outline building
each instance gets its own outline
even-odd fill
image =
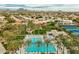
[[[11,18],[15,20],[16,24],[27,24],[26,21],[27,23],[26,19],[22,18],[24,17],[18,16],[11,16]]]
[[[79,18],[79,16],[72,14],[70,15],[69,16],[69,17],[74,19]]]
[[[64,25],[74,25],[72,20],[61,20],[57,22],[59,23],[57,24]]]
[[[63,36],[67,36],[67,33],[63,31],[52,30],[49,32],[47,32],[47,35],[53,35],[55,37],[59,35],[63,34]]]
[[[5,17],[4,16],[0,16],[0,23],[3,23],[5,20],[4,21]]]
[[[47,32],[47,35],[52,35],[56,37],[57,35],[58,37],[58,31],[56,30],[52,30],[49,32]]]

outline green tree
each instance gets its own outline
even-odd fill
[[[25,43],[28,47],[32,44],[32,41],[31,40],[27,40]]]
[[[50,44],[50,40],[46,39],[48,40],[45,40],[46,48],[47,46],[47,54],[48,52],[48,45]]]

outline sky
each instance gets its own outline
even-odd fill
[[[41,11],[39,10],[50,11],[56,11],[60,10],[65,11],[79,11],[79,4],[0,4],[0,9],[13,9],[11,10],[22,8],[30,10],[34,10]]]
[[[0,4],[0,7],[17,7],[30,8],[79,8],[79,4]]]
[[[71,10],[78,10],[79,11],[79,0],[0,0],[0,8],[10,8],[11,9],[11,8],[17,9],[17,8],[20,8],[20,6],[15,7],[14,5],[13,6],[9,5],[6,7],[6,5],[1,5],[1,4],[20,4],[20,5],[25,5],[25,6],[23,6],[23,8],[31,9],[32,10],[33,9],[33,10],[54,10],[55,9],[55,10],[70,10],[71,11]],[[57,4],[57,5],[52,5],[52,4]],[[60,4],[61,4],[61,5]],[[75,5],[74,5],[75,4]],[[21,7],[22,7],[22,6]]]
[[[0,0],[0,4],[26,4],[27,1],[25,0]]]
[[[62,3],[71,4],[75,3],[74,4],[76,3],[79,4],[79,0],[0,0],[0,4],[49,4],[49,3],[53,4],[51,3],[55,4]]]

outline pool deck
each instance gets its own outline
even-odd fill
[[[27,53],[32,54],[41,54],[41,52],[29,52],[25,51],[26,46],[24,46],[17,51],[15,52],[18,54],[29,54]],[[53,53],[56,54],[62,54],[62,49],[58,48],[57,47],[57,45],[55,41],[53,40],[51,40],[51,44],[53,44],[56,50],[57,51]],[[38,37],[38,38],[42,37],[40,38],[44,39],[43,35],[38,35],[40,36],[36,35],[35,37],[35,35],[30,36],[31,35],[27,35],[24,40],[25,42],[27,37],[28,39],[30,38],[28,37],[33,38],[33,36],[36,38]],[[64,54],[67,54],[67,50],[65,46],[64,50]],[[48,54],[46,53],[50,54],[50,52],[44,52],[44,53]],[[62,47],[63,49],[63,46]],[[58,52],[57,50],[58,49]]]

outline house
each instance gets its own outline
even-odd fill
[[[11,16],[11,18],[13,18],[15,20],[16,24],[27,24],[25,19],[23,17],[19,16]]]
[[[5,23],[9,22],[7,20],[6,21],[4,16],[0,16],[0,27],[2,27]]]
[[[0,23],[3,23],[5,18],[4,16],[0,16]]]
[[[28,17],[20,15],[22,17],[28,21],[30,20],[34,20],[30,17]]]
[[[67,36],[67,33],[63,31],[52,30],[49,32],[47,32],[47,35],[53,35],[55,37],[59,35],[63,34],[63,36]]]
[[[74,19],[79,18],[79,16],[71,14],[70,16],[69,14],[69,17]]]
[[[47,35],[53,35],[54,37],[58,36],[58,31],[56,30],[52,30],[49,32],[47,32]]]
[[[72,20],[60,20],[59,19],[58,24],[63,25],[74,25]]]
[[[36,20],[32,23],[37,24],[43,24],[48,23],[46,21],[42,21]]]
[[[41,20],[37,19],[32,22],[35,24],[46,24],[48,22],[54,22],[54,20],[53,19],[49,19],[45,20],[43,19]]]

